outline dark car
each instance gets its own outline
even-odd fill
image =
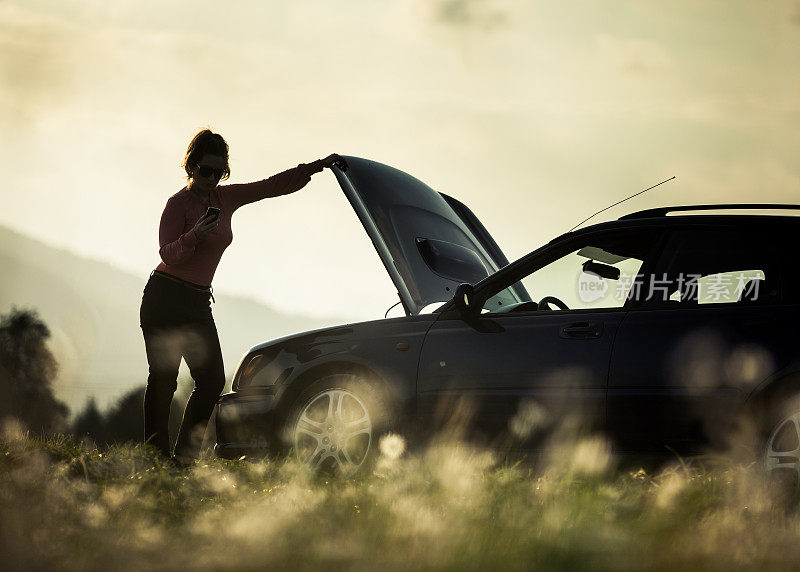
[[[760,444],[760,459],[769,470],[784,470],[797,478],[800,462],[800,371],[798,340],[798,263],[790,246],[800,229],[794,205],[708,205],[652,209],[566,233],[511,264],[478,219],[462,203],[387,165],[349,156],[333,171],[365,228],[398,291],[406,316],[317,330],[259,344],[245,354],[234,376],[232,391],[220,397],[216,414],[217,454],[226,457],[291,449],[312,466],[359,467],[376,451],[378,435],[393,428],[413,438],[423,438],[455,421],[464,422],[465,437],[497,446],[525,449],[538,447],[546,430],[571,417],[608,436],[617,452],[654,455],[699,454],[713,447],[730,447],[751,420]]]

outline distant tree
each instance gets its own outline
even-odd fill
[[[0,316],[0,393],[0,420],[10,416],[16,418],[34,432],[49,432],[64,428],[69,411],[67,406],[55,398],[51,384],[58,370],[57,362],[46,345],[50,332],[46,325],[40,320],[35,310],[18,309],[14,307],[9,314]]]
[[[123,394],[116,403],[103,414],[98,409],[94,398],[90,399],[75,420],[72,426],[72,433],[79,438],[87,436],[93,439],[99,445],[128,442],[140,442],[143,437],[143,403],[145,386],[138,386]],[[191,389],[190,385],[182,384],[176,392],[171,405],[169,421],[169,431],[173,441],[176,436],[182,417],[183,409]]]
[[[97,407],[95,399],[91,397],[84,408],[78,415],[72,425],[72,432],[77,438],[89,437],[97,443],[105,442],[106,436],[105,423],[103,417]]]
[[[106,441],[119,443],[129,441],[141,441],[143,433],[143,411],[144,385],[135,388],[124,394],[106,414],[105,419],[106,435]]]

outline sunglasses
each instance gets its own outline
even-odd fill
[[[219,180],[223,175],[225,171],[224,169],[215,169],[207,165],[198,165],[197,173],[202,177],[207,178],[213,177],[215,180]]]

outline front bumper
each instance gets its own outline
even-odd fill
[[[280,445],[275,429],[275,409],[277,400],[275,394],[257,393],[237,393],[222,394],[215,407],[216,411],[215,419],[216,439],[214,451],[217,456],[224,458],[237,458],[243,455],[252,456],[261,456],[278,450]]]

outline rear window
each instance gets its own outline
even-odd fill
[[[675,232],[669,241],[658,269],[646,284],[641,285],[648,290],[643,297],[646,303],[667,303],[673,305],[690,306],[716,304],[740,304],[777,302],[780,298],[781,288],[781,277],[776,254],[782,246],[769,239],[766,233],[746,233],[733,230],[688,230]]]

